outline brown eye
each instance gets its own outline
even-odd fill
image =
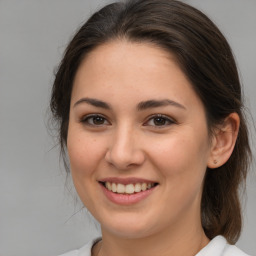
[[[97,117],[93,117],[92,120],[93,124],[97,125],[101,125],[104,124],[105,119],[104,118],[100,116],[95,116]]]
[[[166,125],[168,121],[166,118],[161,117],[157,117],[153,119],[154,125],[159,126]]]
[[[108,125],[109,123],[103,116],[99,115],[90,115],[85,117],[80,121],[83,123],[93,126],[97,126]]]
[[[164,127],[171,125],[175,123],[175,121],[174,121],[170,118],[164,115],[159,114],[154,116],[153,116],[150,118],[148,120],[144,125],[148,126],[159,127],[159,128]]]

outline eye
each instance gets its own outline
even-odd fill
[[[99,126],[108,125],[110,124],[105,117],[102,116],[97,114],[92,114],[94,115],[88,115],[83,117],[81,121],[83,123],[93,126]]]
[[[175,123],[175,121],[170,118],[166,116],[161,114],[156,114],[158,115],[151,116],[144,125],[159,127],[163,127],[168,126]]]

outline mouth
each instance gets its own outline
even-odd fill
[[[136,182],[125,184],[126,183],[108,181],[99,181],[100,184],[105,187],[108,191],[118,194],[125,194],[130,195],[150,190],[155,187],[159,185],[158,183],[154,182]]]
[[[104,194],[112,203],[125,206],[130,206],[134,204],[137,204],[142,201],[149,197],[156,189],[156,188],[160,184],[151,180],[147,180],[138,178],[121,178],[113,177],[111,178],[107,178],[103,180],[98,180],[99,184],[101,187]]]

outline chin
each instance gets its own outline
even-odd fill
[[[154,233],[154,226],[159,227],[157,223],[155,224],[151,221],[143,216],[138,217],[132,216],[125,216],[127,217],[122,216],[121,218],[115,217],[113,216],[111,220],[107,222],[107,220],[101,222],[102,233],[104,234],[104,230],[105,230],[111,233],[116,236],[124,238],[132,239],[136,238],[136,239],[145,237],[150,235]]]
[[[154,233],[152,232],[150,232],[144,228],[139,228],[136,226],[131,227],[133,226],[112,227],[108,227],[106,228],[102,226],[102,232],[104,235],[104,229],[108,230],[108,232],[120,238],[131,239],[138,239],[146,237]]]

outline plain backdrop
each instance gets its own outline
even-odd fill
[[[85,209],[80,211],[81,204],[75,199],[74,191],[69,192],[65,187],[65,173],[59,161],[58,148],[54,147],[54,141],[47,130],[48,114],[48,106],[51,87],[54,77],[54,69],[60,60],[65,47],[76,29],[96,10],[109,1],[95,0],[0,0],[0,175],[0,256],[35,256],[56,255],[81,246],[93,237],[99,235],[99,230]],[[242,81],[244,85],[246,104],[251,110],[252,116],[256,121],[256,14],[256,0],[193,0],[188,2],[202,10],[212,18],[226,36],[232,47],[237,60]],[[247,197],[243,203],[244,217],[244,228],[238,246],[252,255],[256,255],[256,178],[253,167],[247,183]],[[256,140],[255,133],[250,140],[255,144]]]

